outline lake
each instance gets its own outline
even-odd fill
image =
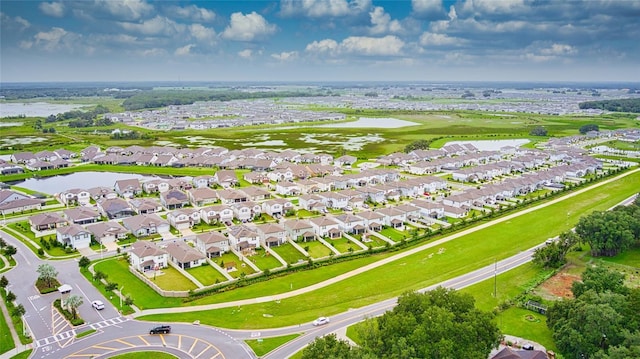
[[[315,126],[313,127],[347,128],[396,128],[419,125],[418,123],[392,118],[374,118],[360,117],[357,121],[323,125]]]
[[[500,150],[500,148],[509,146],[514,147],[519,147],[531,141],[527,139],[514,139],[512,140],[489,140],[467,141],[455,141],[447,142],[447,144],[460,144],[467,143],[471,144],[477,148],[482,151],[496,151]]]
[[[54,104],[43,102],[36,102],[34,103],[0,103],[0,118],[19,116],[23,115],[27,117],[47,117],[52,114],[55,115],[91,105],[58,104]]]
[[[105,172],[77,172],[72,174],[41,178],[32,178],[10,184],[51,195],[75,188],[86,189],[101,186],[113,188],[116,181],[135,178],[140,179],[149,179],[153,177],[136,174]]]

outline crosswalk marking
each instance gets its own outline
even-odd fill
[[[70,339],[75,337],[77,333],[76,329],[72,329],[67,331],[59,333],[45,338],[39,339],[35,343],[35,347],[40,347],[51,344],[59,342],[66,339]],[[124,322],[128,320],[127,318],[123,317],[118,317],[109,319],[89,325],[89,328],[96,330],[104,328],[112,325],[116,325]]]

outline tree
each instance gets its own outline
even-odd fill
[[[584,125],[579,128],[579,132],[582,134],[585,134],[592,131],[599,131],[599,126],[596,124],[586,124],[588,125]]]
[[[547,136],[548,134],[548,130],[541,126],[537,126],[532,129],[529,134],[532,136]]]
[[[6,288],[8,286],[9,282],[9,280],[4,276],[3,275],[0,279],[0,288]]]
[[[619,272],[610,270],[601,266],[592,266],[586,268],[582,275],[582,282],[575,281],[572,286],[572,291],[575,297],[579,297],[588,291],[592,290],[598,293],[610,292],[622,294],[626,294],[628,292],[628,288],[624,286],[624,281],[625,275]]]
[[[2,238],[0,238],[0,249],[1,249],[7,246],[7,245],[6,241]]]
[[[79,261],[78,263],[80,268],[85,268],[89,266],[91,262],[91,261],[88,257],[84,256],[82,256]]]
[[[617,208],[611,211],[596,211],[586,216],[581,217],[574,231],[580,236],[582,242],[589,244],[592,256],[614,256],[623,251],[631,247],[638,239],[633,231],[638,229],[640,225],[640,218],[634,218],[632,209]]]
[[[112,282],[108,282],[105,286],[105,290],[111,292],[117,289],[118,287],[118,283]]]
[[[47,263],[43,264],[40,264],[37,269],[37,272],[39,275],[38,279],[43,281],[48,285],[46,286],[50,288],[52,285],[53,280],[57,277],[58,273],[55,268],[51,265]]]
[[[100,281],[107,278],[107,276],[104,272],[97,270],[94,275],[93,278],[95,281]]]
[[[65,300],[65,305],[71,313],[74,320],[75,319],[77,318],[77,309],[81,304],[82,306],[83,302],[82,297],[81,297],[77,295],[71,295]]]
[[[563,233],[562,233],[557,241],[553,241],[542,247],[537,248],[534,252],[533,257],[533,262],[546,268],[558,268],[566,263],[566,255],[573,246],[579,242],[579,238],[573,231],[568,231]]]
[[[301,359],[314,359],[321,358],[344,359],[356,358],[355,357],[350,345],[347,341],[338,339],[334,333],[332,333],[316,339],[302,351]]]
[[[26,313],[26,310],[22,304],[20,304],[13,308],[13,309],[11,313],[11,316],[16,317],[20,317]]]
[[[418,140],[414,141],[406,146],[404,150],[405,154],[411,152],[415,150],[425,150],[429,149],[430,143],[429,141],[422,139],[423,140]]]
[[[11,245],[7,245],[4,249],[4,254],[7,256],[11,257],[17,253],[17,248]]]
[[[497,346],[501,338],[501,333],[493,321],[493,315],[476,309],[471,295],[440,287],[432,291],[421,293],[404,293],[398,300],[398,305],[380,317],[366,321],[377,321],[377,329],[359,333],[363,340],[362,351],[375,357],[386,358],[403,358],[407,357],[426,358],[487,358],[493,347]],[[369,323],[365,328],[376,328],[373,323]]]
[[[10,303],[16,300],[16,294],[11,291],[10,291],[6,294],[6,298],[5,299],[7,303]]]

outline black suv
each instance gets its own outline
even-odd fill
[[[166,334],[170,333],[171,329],[171,327],[167,325],[161,325],[163,326],[159,326],[152,328],[149,332],[149,334]]]

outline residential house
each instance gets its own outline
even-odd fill
[[[0,190],[0,214],[22,213],[23,212],[41,209],[45,202],[44,200],[32,198],[24,194],[16,192],[12,190]]]
[[[303,195],[299,197],[299,201],[298,206],[303,209],[314,212],[323,212],[327,211],[326,206],[323,200],[323,198],[317,195]]]
[[[214,175],[214,179],[215,183],[216,183],[224,188],[228,188],[236,186],[239,182],[235,171],[231,170],[218,170]]]
[[[348,206],[349,201],[349,197],[343,195],[336,192],[327,192],[325,193],[321,193],[317,195],[322,198],[324,203],[328,208],[339,209],[343,209]]]
[[[164,192],[160,194],[160,199],[162,206],[168,210],[171,210],[184,207],[189,204],[189,198],[187,194],[177,189],[171,189],[170,191]]]
[[[243,222],[250,221],[254,218],[260,215],[262,210],[260,205],[259,205],[254,202],[242,202],[238,203],[235,203],[231,205],[232,210],[233,208],[235,218]]]
[[[168,267],[168,253],[152,242],[146,241],[138,241],[132,244],[132,248],[129,254],[130,265],[135,269],[139,271],[144,272],[152,270],[156,270]]]
[[[179,230],[188,229],[195,225],[200,223],[201,219],[200,209],[190,208],[183,208],[172,211],[167,214],[167,219],[170,225]]]
[[[262,212],[274,217],[279,217],[284,216],[286,212],[294,209],[293,203],[289,200],[282,198],[277,198],[269,200],[262,203]]]
[[[265,200],[271,198],[271,193],[267,190],[264,188],[259,187],[255,186],[251,186],[249,187],[245,187],[238,190],[246,194],[247,200],[252,201],[260,201]]]
[[[230,189],[226,189],[217,191],[218,197],[222,204],[231,204],[245,202],[249,200],[245,193],[238,190]]]
[[[223,223],[230,223],[233,219],[234,215],[234,211],[230,206],[226,205],[216,205],[205,207],[200,209],[201,218],[204,222],[208,224]]]
[[[126,179],[124,180],[119,180],[115,182],[114,189],[119,195],[125,198],[132,198],[141,194],[142,192],[142,188],[139,179]]]
[[[384,215],[373,211],[363,211],[365,212],[360,212],[356,214],[356,216],[362,218],[364,226],[370,230],[375,231],[382,231],[382,226],[384,222]]]
[[[335,221],[338,222],[340,228],[343,232],[355,234],[362,234],[366,231],[365,222],[363,218],[350,214],[346,213],[334,217]]]
[[[200,187],[198,188],[191,189],[187,191],[190,203],[194,206],[199,207],[206,206],[218,202],[218,195],[217,191],[207,187]]]
[[[102,186],[97,187],[89,188],[88,191],[90,194],[91,198],[95,200],[96,201],[102,199],[113,199],[118,198],[118,194],[111,188]]]
[[[314,230],[314,232],[317,236],[321,237],[336,238],[341,238],[342,234],[339,223],[329,217],[323,216],[319,216],[321,217],[316,217],[309,220]]]
[[[201,175],[193,178],[192,182],[193,182],[195,188],[204,188],[209,187],[215,184],[215,177],[211,175]]]
[[[163,209],[162,205],[159,203],[157,199],[147,198],[134,198],[129,200],[129,204],[132,209],[138,214],[147,214],[161,212]]]
[[[163,232],[168,232],[170,228],[169,223],[156,214],[143,214],[123,219],[122,224],[127,229],[137,238],[143,237]]]
[[[63,211],[63,217],[70,222],[75,224],[82,225],[93,223],[100,221],[101,215],[96,209],[87,207],[78,207],[67,209]]]
[[[99,211],[105,216],[109,219],[116,219],[128,217],[132,216],[136,214],[135,212],[126,201],[120,198],[115,198],[113,199],[100,199],[96,201]]]
[[[300,194],[300,188],[298,184],[293,182],[285,181],[281,181],[276,183],[275,188],[276,193],[277,193],[284,196],[296,196]]]
[[[75,249],[89,248],[91,240],[91,232],[90,232],[81,226],[77,224],[71,224],[67,226],[58,227],[56,230],[56,237],[57,241],[61,243],[65,246],[69,246]]]
[[[295,219],[291,219],[284,222],[283,224],[286,234],[291,240],[298,241],[308,242],[309,241],[315,240],[315,234],[314,229],[310,222],[306,220]]]
[[[260,238],[255,228],[256,227],[249,227],[243,224],[244,225],[232,226],[228,228],[228,235],[230,246],[243,255],[248,256],[255,254],[255,249],[261,247]]]
[[[228,238],[221,233],[216,231],[208,231],[210,232],[201,233],[196,236],[195,242],[196,248],[206,255],[207,258],[219,257],[230,250],[230,243]]]
[[[170,260],[182,269],[186,269],[202,265],[206,260],[205,255],[196,249],[187,244],[184,240],[177,240],[169,243],[165,248],[165,249],[169,256]]]
[[[59,227],[65,226],[69,223],[65,218],[54,212],[49,212],[47,213],[42,213],[34,215],[29,217],[29,223],[31,228],[33,232],[55,229]]]
[[[416,199],[410,202],[411,204],[419,209],[420,216],[439,219],[445,217],[444,209],[444,205],[440,202],[425,201],[425,200]]]
[[[348,155],[344,155],[344,156],[339,157],[334,160],[334,165],[340,167],[351,167],[357,160],[357,158],[353,156]]]
[[[390,226],[393,228],[401,228],[405,220],[406,222],[405,212],[398,210],[393,207],[387,207],[376,210],[376,212],[384,216],[383,219],[383,224],[386,226]]]
[[[75,204],[85,206],[90,205],[91,195],[88,190],[80,189],[75,189],[71,189],[64,191],[59,194],[59,197],[62,203],[66,205],[71,205]]]
[[[86,226],[86,229],[92,233],[95,240],[100,243],[115,242],[118,240],[122,240],[127,238],[129,231],[117,222],[113,221],[109,221],[105,222],[100,222]]]
[[[170,180],[158,179],[154,179],[143,182],[142,186],[145,193],[160,193],[168,191],[171,187],[169,181]]]
[[[286,233],[284,227],[278,224],[274,223],[264,223],[256,226],[258,235],[259,234],[262,244],[267,247],[275,247],[280,245],[286,242]]]

